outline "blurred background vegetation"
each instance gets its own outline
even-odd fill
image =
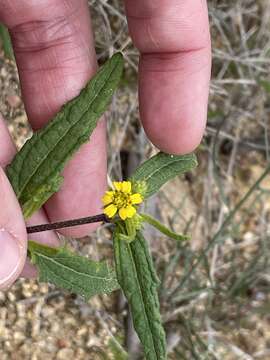
[[[184,245],[162,237],[151,229],[147,229],[155,261],[162,283],[160,290],[161,309],[167,336],[170,359],[266,360],[270,358],[270,263],[270,177],[257,181],[269,166],[270,152],[270,80],[269,76],[270,50],[270,0],[209,0],[209,10],[213,47],[213,73],[210,93],[208,122],[203,142],[197,151],[199,166],[195,171],[168,184],[159,195],[148,203],[148,211],[166,222],[176,231],[190,233],[193,239]],[[99,359],[103,360],[140,359],[137,339],[134,333],[127,305],[121,293],[96,297],[86,303],[79,297],[66,294],[53,287],[33,281],[19,280],[7,293],[0,293],[0,359]],[[128,175],[136,165],[155,150],[147,140],[139,124],[136,76],[137,72],[138,54],[129,37],[123,7],[118,0],[89,0],[95,32],[98,59],[101,63],[116,51],[123,51],[126,64],[124,79],[107,115],[108,131],[109,176],[116,179]],[[18,148],[31,136],[20,94],[18,76],[5,30],[1,26],[2,42],[0,58],[0,108]],[[70,245],[82,253],[95,259],[113,256],[109,229],[104,225],[90,237],[77,241],[70,239]]]

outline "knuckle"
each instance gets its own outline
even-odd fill
[[[55,0],[43,0],[38,2],[33,0],[0,0],[0,17],[10,30],[15,50],[28,52],[37,51],[51,47],[63,42],[67,41],[76,34],[77,29],[73,22],[79,15],[82,8],[83,0],[74,1],[74,0],[59,1]]]
[[[131,32],[135,45],[143,52],[176,52],[189,51],[192,49],[200,49],[210,45],[210,36],[206,2],[186,1],[173,0],[168,5],[166,1],[160,6],[152,4],[148,6],[139,1],[139,6],[130,0],[127,3],[127,15]]]
[[[69,41],[74,36],[76,31],[69,21],[66,17],[61,16],[50,20],[39,20],[26,22],[18,25],[12,29],[11,34],[13,40],[15,52],[35,52],[50,48]]]

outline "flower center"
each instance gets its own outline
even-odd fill
[[[113,202],[118,209],[131,205],[131,203],[130,194],[127,194],[120,191],[115,191],[113,199]]]

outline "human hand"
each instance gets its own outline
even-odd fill
[[[27,236],[24,221],[18,202],[11,186],[2,168],[0,166],[0,196],[1,200],[0,213],[0,283],[0,289],[6,288],[11,283],[12,283],[21,272],[23,267],[26,255],[26,245],[25,247]]]
[[[0,157],[0,290],[7,289],[16,279],[20,275],[27,277],[33,277],[37,274],[35,268],[29,263],[25,263],[27,252],[27,237],[25,223],[19,203],[2,167],[10,163],[15,154],[15,147],[3,120],[0,115],[0,142],[1,146]],[[56,233],[50,231],[45,233],[35,234],[35,240],[53,246],[57,245],[58,238]],[[47,223],[48,219],[44,210],[40,209],[29,221],[28,224]]]
[[[171,0],[170,2],[162,0],[126,0],[125,4],[130,33],[135,45],[141,52],[139,71],[139,95],[142,123],[150,140],[163,151],[174,153],[183,153],[192,151],[200,142],[205,127],[211,60],[210,41],[206,0]],[[4,22],[10,30],[20,77],[23,97],[28,117],[33,129],[41,128],[60,108],[63,104],[78,94],[89,78],[96,70],[97,65],[86,0],[68,0],[64,1],[48,0],[37,1],[23,0],[0,0],[0,21]],[[81,217],[99,212],[101,207],[100,200],[106,186],[106,159],[105,126],[102,121],[91,137],[91,142],[83,147],[64,170],[65,182],[61,190],[49,200],[45,207],[46,213],[50,221]],[[6,156],[1,153],[0,164],[5,167],[15,152],[2,122],[0,128],[1,149],[5,147]],[[61,231],[65,234],[80,238],[91,231],[92,225]],[[57,241],[56,234],[46,234],[46,239],[52,244]],[[25,258],[26,241],[22,240],[24,249],[22,253]],[[45,213],[40,212],[39,219],[45,219]],[[20,233],[16,236],[26,236]]]

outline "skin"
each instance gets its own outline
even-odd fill
[[[139,101],[142,124],[150,140],[161,150],[175,154],[181,154],[193,151],[200,143],[206,123],[207,105],[211,67],[211,50],[206,0],[125,0],[125,5],[130,34],[135,46],[140,50],[139,79]],[[97,69],[97,65],[87,1],[83,0],[0,0],[0,21],[6,24],[10,30],[20,77],[23,99],[29,120],[34,130],[44,126],[55,114],[63,104],[78,94],[82,88]],[[101,199],[106,187],[106,162],[105,123],[101,121],[88,144],[84,145],[64,171],[65,182],[61,190],[49,200],[45,207],[30,220],[29,224],[93,215],[99,212],[102,206]],[[17,201],[5,177],[4,172],[0,171],[0,189],[5,190],[9,211],[0,210],[0,228],[8,224],[8,228],[20,241],[22,249],[17,270],[0,285],[0,289],[10,286],[23,271],[23,276],[32,276],[36,274],[29,264],[25,264],[27,241],[25,226]],[[2,119],[0,119],[0,165],[4,168],[11,160],[15,153],[15,149]],[[62,230],[63,234],[75,237],[81,237],[89,233],[94,227],[90,225],[71,229]],[[35,236],[35,240],[57,245],[57,235],[52,233]]]

